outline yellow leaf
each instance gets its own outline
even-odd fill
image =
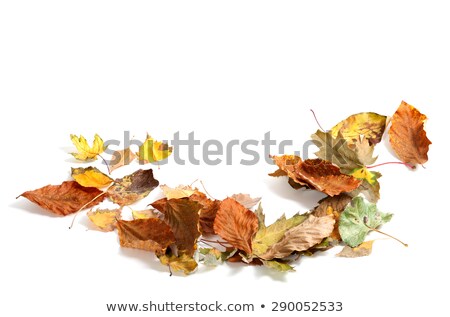
[[[358,179],[362,179],[367,181],[368,183],[372,185],[376,183],[377,181],[377,176],[366,168],[367,167],[361,167],[363,168],[355,169],[351,174],[352,176]]]
[[[94,225],[98,227],[100,230],[105,231],[112,231],[116,228],[117,220],[118,218],[119,220],[121,215],[121,211],[120,209],[116,209],[114,210],[104,210],[88,211],[87,214],[88,217]]]
[[[72,168],[72,176],[75,181],[79,184],[84,187],[92,187],[101,188],[109,185],[114,181],[110,177],[106,175],[96,168],[94,167],[90,167],[86,168]]]
[[[191,188],[193,187],[180,185],[175,188],[172,188],[166,185],[161,185],[160,187],[162,190],[164,194],[167,199],[175,199],[189,197],[197,191]]]
[[[134,220],[139,219],[145,219],[156,218],[157,216],[154,210],[155,209],[150,209],[146,210],[138,211],[133,210],[132,212],[132,216]]]
[[[111,172],[116,169],[126,165],[129,165],[136,157],[135,153],[130,150],[130,148],[126,148],[126,149],[118,151],[115,151],[112,155],[110,169]]]
[[[167,145],[169,144],[154,140],[151,136],[147,135],[147,139],[144,142],[139,148],[138,156],[140,161],[144,161],[146,163],[152,163],[157,162],[163,160],[171,155],[172,151],[172,147]]]
[[[96,159],[97,155],[102,154],[105,149],[104,143],[98,134],[95,134],[93,143],[92,147],[89,146],[86,139],[81,135],[78,138],[75,134],[70,136],[73,143],[76,147],[79,153],[71,153],[76,159],[84,161]]]
[[[342,121],[331,129],[332,136],[336,138],[340,132],[350,146],[355,144],[360,138],[360,136],[364,136],[369,142],[372,145],[376,144],[380,142],[386,126],[387,117],[373,112],[366,112],[355,114]]]
[[[164,265],[170,266],[169,267],[171,271],[183,271],[185,275],[186,274],[189,274],[193,272],[197,267],[197,263],[191,256],[184,254],[183,254],[178,257],[174,255],[163,255],[159,257],[160,262]]]

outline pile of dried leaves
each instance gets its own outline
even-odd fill
[[[199,261],[209,265],[216,265],[225,261],[261,264],[279,271],[289,271],[293,269],[290,263],[302,255],[308,255],[341,244],[345,245],[339,256],[353,257],[371,254],[372,241],[363,242],[370,231],[380,232],[377,228],[391,219],[392,215],[379,212],[375,204],[380,197],[380,173],[369,170],[377,158],[373,156],[374,148],[381,140],[389,122],[388,117],[372,113],[359,113],[349,117],[325,132],[319,130],[311,137],[320,150],[316,154],[318,158],[305,160],[293,155],[272,156],[279,169],[271,176],[287,176],[289,184],[296,189],[303,188],[321,191],[327,195],[313,211],[287,218],[283,215],[273,224],[267,226],[261,204],[253,211],[259,200],[244,194],[237,194],[220,201],[210,198],[204,193],[190,186],[171,187],[160,185],[165,197],[150,204],[152,209],[131,212],[134,220],[122,220],[122,207],[128,206],[145,197],[159,185],[151,169],[145,170],[139,169],[130,175],[115,180],[94,167],[72,169],[73,180],[64,182],[60,185],[50,185],[21,195],[54,214],[65,216],[94,207],[107,198],[119,206],[113,210],[89,210],[86,215],[100,230],[109,231],[117,230],[121,246],[154,252],[162,264],[167,265],[171,271],[194,272]],[[427,161],[429,141],[424,130],[425,116],[412,106],[403,101],[392,118],[389,133],[390,144],[404,165],[412,168]],[[128,148],[114,153],[108,171],[112,171],[138,158],[141,163],[157,162],[168,157],[173,148],[148,136],[136,154]],[[84,138],[71,135],[71,139],[79,152],[72,155],[80,161],[96,160],[104,152],[105,147],[101,138],[97,134],[91,147]]]

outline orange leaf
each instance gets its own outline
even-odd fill
[[[169,226],[162,220],[155,218],[150,218],[148,219],[139,219],[130,221],[118,220],[117,223],[118,232],[121,246],[126,247],[140,249],[149,251],[153,251],[157,253],[163,253],[169,245],[175,242],[175,237]]]
[[[91,187],[84,187],[73,181],[66,181],[59,185],[49,185],[33,191],[27,191],[20,195],[35,203],[41,207],[55,214],[65,216],[76,212],[83,208],[90,208],[98,204],[104,200],[105,196],[101,190]]]
[[[390,143],[394,151],[403,162],[415,165],[416,164],[424,164],[428,159],[427,153],[431,142],[427,137],[424,128],[424,123],[427,118],[424,114],[420,113],[417,109],[403,101],[402,102],[392,118],[392,124],[389,133]]]
[[[217,211],[219,209],[221,201],[217,200],[212,200],[207,198],[205,194],[197,190],[197,191],[188,198],[192,201],[195,201],[201,204],[202,208],[200,212],[200,217],[199,221],[200,223],[200,227],[202,234],[215,234],[213,226]]]
[[[244,251],[248,254],[252,254],[252,240],[258,229],[258,220],[255,214],[237,202],[232,198],[227,198],[221,202],[214,223],[214,231],[220,236],[236,248]]]

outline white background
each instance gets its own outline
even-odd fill
[[[0,92],[2,151],[0,168],[2,181],[1,207],[0,315],[5,316],[45,315],[50,316],[107,316],[105,303],[194,302],[254,303],[257,308],[255,315],[270,310],[272,301],[343,301],[344,312],[336,315],[354,316],[407,315],[412,313],[443,316],[448,310],[449,263],[447,254],[448,211],[447,190],[448,177],[446,141],[448,124],[450,56],[448,8],[445,1],[427,1],[417,5],[414,1],[193,1],[16,1],[0,1]],[[259,267],[225,265],[212,270],[203,268],[189,277],[173,276],[150,255],[142,251],[120,249],[115,233],[102,233],[91,229],[83,215],[78,218],[74,229],[68,230],[72,217],[53,217],[24,199],[14,200],[20,193],[49,184],[58,184],[69,177],[70,166],[78,166],[67,153],[70,149],[69,133],[83,134],[90,139],[96,131],[105,139],[120,138],[126,129],[141,140],[147,131],[158,138],[170,138],[178,130],[184,135],[193,130],[201,140],[261,139],[268,130],[276,140],[292,139],[299,148],[317,128],[309,109],[315,110],[323,126],[329,128],[352,113],[371,111],[392,115],[403,99],[429,116],[427,131],[432,143],[426,168],[411,172],[399,165],[380,166],[382,188],[379,209],[396,215],[383,229],[409,243],[409,249],[375,234],[374,252],[370,257],[351,259],[335,258],[336,249],[298,262],[294,273],[281,275]],[[311,209],[322,195],[314,192],[295,192],[283,180],[267,177],[274,168],[262,162],[253,167],[243,167],[235,160],[233,165],[201,166],[167,164],[154,172],[159,181],[173,186],[202,179],[211,194],[220,199],[239,191],[261,197],[269,223],[284,212],[290,214]],[[383,143],[377,146],[379,162],[396,160]],[[135,165],[113,174],[118,177],[137,169]],[[144,205],[159,197],[156,189],[145,201]]]

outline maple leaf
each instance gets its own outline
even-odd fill
[[[252,245],[253,254],[257,256],[263,255],[268,249],[283,238],[287,230],[288,230],[298,225],[304,221],[308,217],[305,215],[301,215],[297,214],[292,217],[288,219],[286,219],[285,215],[281,216],[276,222],[267,227],[265,226],[259,229],[255,236],[253,240]]]
[[[393,116],[392,123],[389,133],[390,144],[397,155],[403,162],[414,165],[427,163],[428,158],[428,149],[431,142],[427,137],[424,128],[424,123],[427,119],[426,115],[422,114],[414,107],[402,101],[399,107]]]
[[[350,202],[351,202],[352,198],[346,194],[342,194],[340,195],[331,197],[327,197],[319,201],[319,205],[315,207],[315,208],[312,214],[317,217],[332,216],[335,221],[334,228],[331,234],[330,233],[330,238],[339,242],[341,239],[339,232],[339,219],[342,212]]]
[[[87,141],[81,134],[79,138],[75,135],[69,135],[74,145],[76,146],[78,153],[71,153],[76,159],[84,161],[96,159],[99,154],[103,153],[106,148],[103,141],[98,134],[95,134],[93,143],[92,147],[88,145]]]
[[[110,186],[107,191],[111,200],[121,206],[129,205],[137,201],[146,197],[153,189],[159,185],[159,181],[154,178],[152,169],[146,170],[141,169],[120,179],[116,179],[113,185]]]
[[[266,253],[259,256],[262,259],[267,260],[271,260],[275,258],[285,258],[295,251],[305,251],[317,244],[330,235],[333,230],[335,221],[333,216],[316,217],[311,214],[309,217],[298,225],[286,231],[281,240],[269,247]]]
[[[155,211],[154,209],[150,209],[146,210],[137,211],[133,210],[132,212],[132,215],[133,219],[143,219],[154,218],[158,218],[158,216]]]
[[[204,265],[209,266],[216,266],[221,264],[225,261],[227,260],[231,253],[229,252],[223,252],[217,249],[213,248],[202,248],[200,249],[199,250],[199,261],[203,263]]]
[[[109,209],[103,210],[99,209],[95,211],[90,210],[86,213],[91,222],[99,229],[106,232],[109,231],[113,231],[116,227],[117,221],[121,216],[121,209],[107,210]]]
[[[392,219],[392,214],[387,214],[379,212],[375,204],[365,203],[362,197],[356,197],[352,199],[351,205],[347,206],[343,213],[341,215],[339,222],[339,231],[343,241],[351,247],[355,247],[361,244],[364,240],[369,232]]]
[[[199,213],[202,206],[198,203],[187,198],[171,199],[164,198],[151,204],[155,208],[159,210],[164,216],[165,223],[168,223],[172,230],[176,239],[176,244],[179,252],[192,256],[196,248],[197,239],[200,235],[199,226]]]
[[[235,194],[230,197],[234,199],[246,208],[249,209],[253,208],[261,199],[261,197],[253,198],[249,195],[248,194],[238,193],[240,194]]]
[[[221,202],[214,221],[214,231],[222,238],[236,248],[245,252],[249,255],[252,253],[252,239],[258,229],[258,220],[255,214],[231,198],[227,198]]]
[[[110,170],[111,172],[119,168],[130,164],[136,157],[135,153],[130,150],[130,148],[126,148],[126,149],[118,151],[113,152],[110,162]]]
[[[303,161],[299,158],[295,160],[297,162],[293,165],[288,165],[288,163],[292,161],[290,155],[278,157],[273,155],[273,159],[280,169],[284,170],[293,181],[303,186],[323,192],[331,196],[338,195],[343,192],[349,192],[355,189],[360,185],[361,181],[356,179],[350,175],[342,174],[338,167],[327,161],[319,159],[310,159]]]
[[[356,114],[350,116],[333,127],[331,131],[332,136],[336,138],[340,133],[346,141],[351,145],[359,141],[361,134],[368,140],[371,145],[375,145],[381,141],[386,125],[387,117],[373,112],[365,112]]]
[[[372,240],[361,243],[358,247],[352,248],[346,245],[336,256],[341,257],[353,258],[358,257],[367,256],[371,254],[372,250],[373,240]]]
[[[364,137],[361,137],[363,138],[357,140],[350,148],[355,150],[357,156],[358,162],[359,163],[364,166],[374,164],[377,159],[377,157],[373,157],[373,153],[375,148],[375,146],[370,144],[368,140]]]
[[[162,185],[159,187],[163,190],[164,196],[168,199],[172,199],[189,197],[196,192],[198,191],[190,186],[186,186],[180,185],[175,188],[172,188],[166,185]]]
[[[72,168],[71,173],[72,177],[76,182],[85,187],[93,187],[100,188],[108,186],[113,182],[113,179],[106,175],[96,168],[91,166],[87,168]]]
[[[90,208],[98,204],[104,200],[105,196],[103,192],[96,188],[90,187],[84,187],[73,181],[66,181],[59,185],[48,185],[39,189],[25,192],[19,196],[24,197],[43,208],[55,214],[65,216],[76,212],[81,209]]]
[[[282,262],[278,260],[262,260],[262,262],[264,266],[277,271],[280,272],[291,272],[295,271],[293,267],[286,263]]]
[[[175,242],[175,237],[170,227],[162,220],[155,218],[148,219],[140,219],[129,221],[117,220],[117,225],[120,243],[121,247],[126,247],[139,249],[156,252],[158,254],[164,253],[168,246]]]
[[[182,271],[185,275],[189,274],[193,272],[197,269],[198,264],[197,263],[191,256],[184,254],[182,254],[178,256],[171,254],[164,254],[166,255],[159,256],[159,259],[162,264],[166,265],[170,268],[171,272],[174,271]]]
[[[173,149],[166,143],[154,140],[151,136],[147,135],[147,138],[139,148],[139,152],[136,153],[140,161],[147,163],[152,163],[160,161],[165,159],[171,155]]]

